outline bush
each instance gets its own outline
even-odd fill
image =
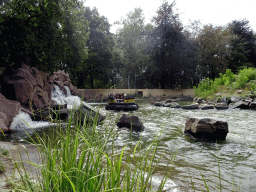
[[[244,69],[240,70],[237,78],[236,84],[236,88],[245,88],[246,84],[247,83],[251,81],[252,80],[256,79],[256,69],[254,68],[249,68],[245,67]]]

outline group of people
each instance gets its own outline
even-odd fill
[[[128,94],[120,93],[115,93],[117,94],[111,93],[110,93],[109,97],[108,95],[109,99],[115,100],[118,99],[122,100],[129,99],[133,99],[136,97],[134,95],[132,96]]]

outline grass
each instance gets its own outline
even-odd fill
[[[15,186],[15,182],[10,185],[14,188],[26,191],[58,191],[62,192],[67,191],[79,192],[98,191],[151,191],[152,188],[151,183],[155,168],[161,159],[156,157],[157,145],[160,137],[156,137],[152,143],[148,146],[146,150],[142,149],[140,140],[132,149],[129,140],[122,148],[115,146],[115,140],[117,133],[114,127],[105,127],[105,131],[99,133],[97,129],[97,118],[91,123],[81,122],[78,118],[74,123],[73,112],[69,119],[67,128],[63,129],[60,125],[51,133],[41,136],[37,135],[35,139],[31,138],[32,144],[36,146],[39,151],[42,158],[42,165],[37,165],[31,162],[29,162],[41,170],[41,176],[38,178],[39,182],[32,182],[27,173],[23,164],[16,164],[16,167],[20,174],[21,180]],[[170,171],[167,171],[165,176],[158,187],[158,191],[162,191]]]

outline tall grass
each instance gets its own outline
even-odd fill
[[[37,185],[28,184],[28,174],[22,175],[22,183],[27,191],[42,191],[46,192],[51,191],[67,192],[110,191],[151,191],[151,182],[154,170],[161,158],[157,158],[156,155],[158,141],[158,137],[148,146],[146,150],[141,148],[140,140],[133,148],[128,149],[129,141],[122,148],[115,146],[116,131],[114,127],[109,127],[105,126],[105,132],[99,132],[97,128],[97,118],[91,123],[83,123],[78,119],[74,120],[74,114],[72,113],[69,119],[66,129],[61,128],[61,125],[57,126],[55,130],[51,133],[45,134],[42,136],[37,135],[36,139],[30,138],[38,149],[41,155],[42,161],[42,165],[35,165],[42,171]],[[162,191],[169,173],[168,171],[158,187],[158,191]],[[23,168],[17,166],[18,170]]]

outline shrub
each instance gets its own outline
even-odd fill
[[[245,88],[246,83],[250,82],[252,80],[256,79],[256,69],[252,68],[243,67],[245,68],[241,70],[240,69],[237,79],[236,84],[236,88]]]

